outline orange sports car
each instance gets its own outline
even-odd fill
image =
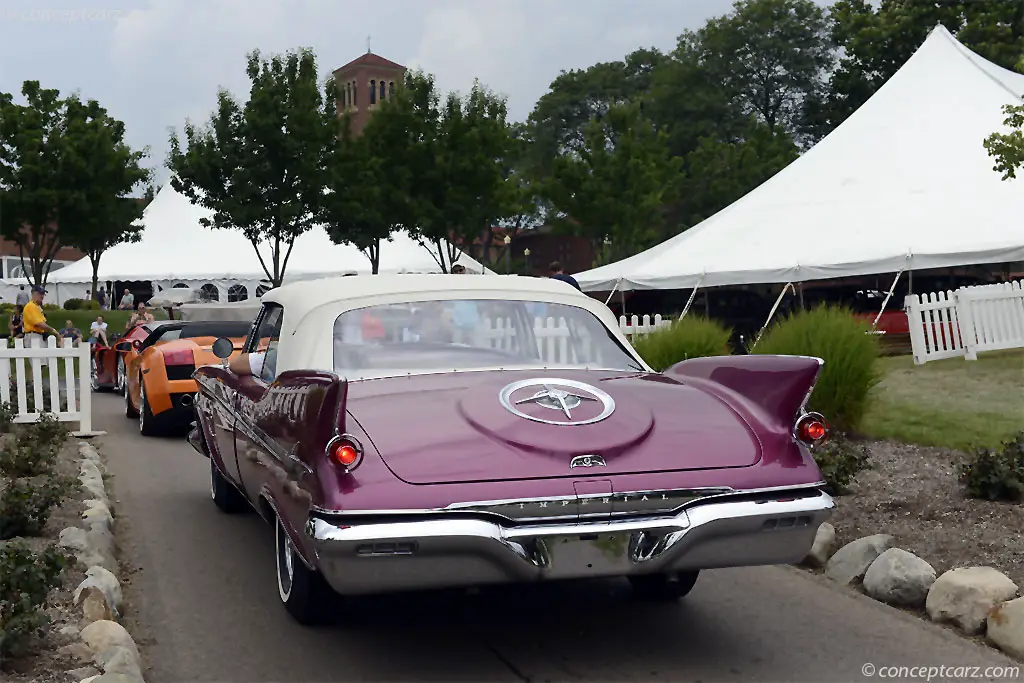
[[[235,349],[233,356],[239,353],[251,327],[251,322],[226,320],[222,321],[170,321],[162,323],[143,339],[125,340],[115,343],[115,349],[121,353],[125,364],[124,387],[126,417],[139,419],[140,430],[143,435],[152,436],[186,431],[194,419],[193,398],[198,389],[192,375],[198,366],[222,363],[213,353],[211,348],[217,337],[231,338]]]

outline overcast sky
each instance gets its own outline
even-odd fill
[[[94,98],[126,124],[131,145],[151,147],[150,165],[159,167],[162,183],[169,127],[180,129],[187,118],[204,122],[214,107],[217,88],[222,85],[244,99],[249,84],[243,66],[247,51],[280,52],[301,46],[315,49],[322,77],[366,51],[369,35],[373,52],[399,63],[433,72],[442,90],[466,90],[476,78],[508,98],[511,118],[524,119],[558,72],[617,59],[640,46],[671,50],[680,31],[699,28],[707,18],[729,12],[731,0],[383,0],[124,0],[107,4],[102,0],[72,0],[68,2],[0,0],[0,92],[19,92],[23,80],[34,79],[63,93],[78,90],[84,98]]]

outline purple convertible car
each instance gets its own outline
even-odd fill
[[[299,282],[264,294],[244,350],[263,351],[261,372],[242,376],[217,363],[197,369],[196,424],[188,439],[196,450],[210,458],[212,498],[224,513],[253,508],[275,529],[278,594],[290,614],[302,623],[313,623],[332,592],[343,596],[435,588],[600,577],[627,577],[638,597],[674,601],[692,590],[700,569],[790,563],[803,559],[834,506],[810,450],[828,434],[823,416],[805,410],[822,362],[818,358],[758,355],[692,358],[657,374],[633,350],[607,307],[557,280],[491,275],[380,275]],[[231,352],[229,340],[218,341],[214,351],[223,359]]]

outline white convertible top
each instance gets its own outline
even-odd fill
[[[609,331],[628,349],[632,348],[620,329],[617,320],[607,306],[562,281],[548,278],[494,275],[448,274],[396,274],[325,278],[295,282],[269,291],[262,296],[262,304],[280,304],[284,309],[277,359],[277,371],[308,369],[333,371],[333,329],[337,317],[346,311],[377,305],[420,301],[466,299],[520,300],[574,306],[587,310],[604,322]]]

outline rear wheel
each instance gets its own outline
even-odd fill
[[[144,380],[140,375],[139,381],[140,393],[139,426],[141,434],[145,436],[156,436],[161,435],[165,432],[158,423],[158,419],[152,412],[146,396]]]
[[[124,384],[124,389],[123,393],[125,401],[125,416],[130,419],[135,419],[139,417],[139,412],[133,404],[131,400],[130,392],[126,382]]]
[[[687,595],[693,589],[699,574],[699,570],[664,574],[651,574],[630,576],[629,579],[633,590],[634,596],[640,599],[665,602],[677,600]]]
[[[247,507],[247,502],[234,486],[220,473],[211,456],[211,497],[215,504],[223,512],[229,514],[244,512]]]
[[[311,625],[321,622],[325,612],[324,608],[332,596],[332,591],[320,574],[309,569],[297,555],[291,541],[280,520],[275,519],[275,543],[277,578],[279,596],[286,609],[295,620],[304,625]]]
[[[94,354],[90,354],[90,370],[91,374],[90,381],[92,391],[97,392],[102,391],[99,383],[97,363],[96,362],[96,358]]]
[[[122,394],[127,391],[125,378],[126,378],[124,359],[122,355],[118,354],[118,357],[116,369],[116,382],[115,391]]]

